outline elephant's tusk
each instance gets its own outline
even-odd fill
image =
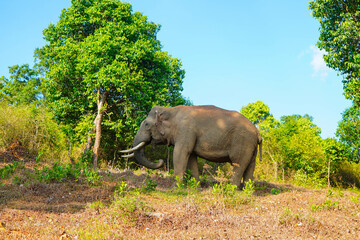
[[[141,142],[141,143],[134,147],[130,149],[126,150],[119,151],[122,153],[130,153],[140,149],[141,148],[146,144],[145,142]]]
[[[134,157],[134,153],[130,153],[132,154],[125,155],[121,155],[121,157],[126,158],[130,158]]]

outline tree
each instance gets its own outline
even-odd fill
[[[359,139],[360,133],[360,108],[359,108],[355,105],[354,105],[347,109],[346,109],[342,115],[342,119],[339,123],[338,128],[336,132],[336,136],[339,137],[340,141],[344,143],[349,148],[352,153],[350,159],[350,160],[355,162],[359,162],[360,158],[360,137]]]
[[[320,23],[320,37],[317,45],[320,49],[324,49],[328,54],[323,57],[328,66],[340,72],[344,77],[343,81],[345,94],[346,98],[351,99],[358,106],[360,106],[360,2],[357,0],[315,0],[310,2],[310,8],[314,17],[318,19]]]
[[[38,71],[30,68],[28,64],[20,65],[15,65],[9,68],[10,77],[9,79],[3,76],[0,79],[0,100],[7,100],[11,105],[31,104],[29,103],[39,104],[41,96],[40,85],[40,75]]]
[[[257,102],[253,103],[251,103],[241,108],[240,113],[242,114],[246,117],[255,125],[261,130],[267,130],[271,128],[276,127],[279,123],[273,116],[270,112],[269,106],[263,103],[262,101],[258,100]]]
[[[89,129],[90,119],[94,122],[88,133],[87,149],[91,147],[94,133],[95,131],[95,140],[93,144],[93,157],[94,167],[97,166],[103,125],[107,126],[110,130],[121,131],[125,129],[130,129],[134,131],[135,126],[139,123],[145,112],[149,111],[154,104],[167,106],[181,103],[182,80],[184,76],[180,60],[172,57],[166,52],[162,51],[160,41],[155,37],[161,26],[147,20],[147,17],[138,12],[133,13],[131,4],[113,0],[72,0],[71,7],[63,10],[57,25],[51,24],[42,32],[47,43],[43,48],[36,50],[36,57],[46,73],[44,84],[46,88],[45,96],[49,101],[58,120],[71,126],[67,129],[78,129],[81,133],[85,129]],[[104,124],[104,114],[108,121]]]
[[[328,138],[324,140],[323,141],[323,148],[326,159],[328,162],[328,186],[330,186],[331,180],[331,175],[336,182],[336,176],[341,166],[340,165],[345,163],[349,158],[349,147],[344,144],[344,143],[337,140],[333,138]]]
[[[256,101],[255,103],[251,103],[241,108],[240,113],[249,119],[253,124],[257,126],[264,140],[263,143],[263,149],[265,154],[263,159],[266,161],[268,156],[269,157],[274,169],[274,176],[276,180],[278,177],[278,166],[281,161],[281,157],[276,139],[276,137],[272,134],[274,129],[276,129],[281,124],[273,116],[270,112],[269,106],[265,104],[261,101]]]
[[[312,117],[308,115],[301,116],[299,115],[281,116],[281,125],[278,131],[279,141],[281,146],[281,153],[284,159],[284,165],[285,169],[302,170],[306,173],[310,174],[321,171],[324,166],[323,160],[323,152],[321,146],[321,136],[320,138],[321,129],[312,122]]]

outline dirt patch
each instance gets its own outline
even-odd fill
[[[20,141],[21,140],[15,140],[13,143],[3,149],[0,149],[0,161],[6,162],[19,161],[31,161],[35,159],[35,156],[34,156],[24,147]]]
[[[298,187],[290,185],[257,181],[255,192],[250,196],[245,196],[239,191],[233,196],[214,195],[211,187],[202,188],[198,191],[175,189],[176,181],[164,172],[156,171],[151,174],[145,171],[122,171],[107,169],[99,172],[102,177],[101,186],[94,186],[75,180],[47,184],[38,181],[16,184],[9,178],[0,187],[0,239],[360,239],[360,193],[353,190],[349,191],[341,189],[323,189],[317,190]],[[14,176],[35,174],[30,166],[35,163],[25,164]],[[148,184],[148,178],[157,184],[156,191],[144,192],[137,191]],[[125,193],[119,197],[114,197],[122,181],[126,182]]]
[[[47,184],[39,183],[27,186],[7,185],[0,188],[1,193],[0,208],[0,239],[91,239],[95,238],[106,239],[117,239],[121,238],[132,239],[360,239],[360,196],[352,192],[336,193],[337,196],[328,196],[327,190],[313,190],[294,187],[290,185],[274,184],[266,185],[263,181],[250,199],[240,204],[235,204],[228,202],[223,198],[215,198],[210,188],[203,189],[199,192],[179,195],[172,190],[173,183],[169,178],[158,176],[152,176],[158,183],[157,191],[135,197],[149,206],[145,211],[137,210],[129,215],[123,214],[127,206],[122,205],[117,207],[113,205],[115,188],[120,181],[126,181],[129,187],[141,187],[146,175],[126,171],[115,174],[108,174],[102,185],[97,187],[91,187],[83,184],[71,183],[61,183]],[[281,189],[279,194],[275,195],[270,193],[272,189]],[[95,203],[101,204],[97,207],[88,207]],[[135,204],[129,200],[129,205]]]

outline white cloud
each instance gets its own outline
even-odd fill
[[[323,50],[319,50],[317,47],[313,46],[310,46],[310,49],[312,53],[312,59],[311,63],[313,70],[313,76],[315,77],[319,76],[324,81],[328,74],[330,69],[327,67],[323,57],[326,53],[327,52]]]

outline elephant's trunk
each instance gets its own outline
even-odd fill
[[[158,163],[156,163],[149,161],[146,157],[144,152],[144,148],[141,149],[134,152],[134,155],[136,162],[148,168],[153,169],[157,169],[163,166],[164,162],[164,161],[160,159]]]
[[[135,161],[139,164],[151,169],[155,169],[159,168],[163,166],[164,162],[163,160],[159,160],[157,163],[149,161],[146,157],[144,151],[145,146],[150,143],[152,138],[150,133],[144,129],[143,123],[142,123],[138,132],[135,137],[133,145],[133,148],[127,150],[119,151],[122,153],[128,153],[128,155],[124,155],[121,157],[135,157]]]

